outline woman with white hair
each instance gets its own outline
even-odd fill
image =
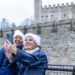
[[[10,57],[12,58],[12,63],[9,58],[9,63],[10,61],[11,65],[13,65],[17,62],[21,62],[20,63],[18,67],[19,69],[17,70],[19,70],[17,75],[45,75],[45,71],[48,66],[48,63],[46,55],[40,48],[40,42],[41,38],[37,35],[31,33],[27,33],[24,37],[24,46],[23,51],[19,49],[16,48],[16,46],[15,48],[13,44],[12,46],[10,42],[9,41],[6,45],[5,50],[6,52],[7,50],[6,46],[7,48],[9,45],[9,52],[10,50],[13,55],[14,53],[14,57]]]
[[[7,64],[9,58],[10,59],[11,62],[13,60],[11,59],[10,58],[12,56],[10,52],[6,46],[7,50],[6,53],[3,47],[0,51],[0,75],[16,75],[17,70],[15,70],[13,69],[15,68],[10,69],[7,67]],[[16,30],[13,36],[13,43],[15,44],[17,48],[22,49],[23,45],[23,33],[21,31],[17,30]],[[17,64],[13,65],[13,67],[17,66],[16,65]],[[8,56],[8,58],[6,57]],[[16,68],[17,69],[17,67]]]
[[[24,35],[20,30],[16,30],[14,33],[13,38],[13,44],[15,44],[17,48],[21,49],[22,51],[23,45],[23,39]]]

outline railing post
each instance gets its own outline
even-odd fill
[[[75,75],[75,66],[73,66],[73,68],[72,75]]]

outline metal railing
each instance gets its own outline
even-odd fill
[[[46,75],[75,75],[75,66],[73,65],[59,65],[49,64],[47,70],[46,71]]]

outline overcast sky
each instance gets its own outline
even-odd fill
[[[34,14],[34,0],[0,0],[0,20],[1,22],[2,18],[6,18],[10,23],[15,22],[17,25],[23,21],[24,19],[32,17]],[[59,2],[59,4],[63,3],[67,3],[68,1],[68,3],[73,2],[75,3],[75,0],[43,0],[43,5],[52,4],[50,5],[54,4],[58,4]]]

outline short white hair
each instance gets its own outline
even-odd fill
[[[24,37],[24,42],[23,40],[25,46],[25,41],[28,36],[32,38],[36,45],[36,46],[40,46],[40,43],[41,37],[32,33],[27,33]]]
[[[13,37],[14,38],[17,36],[21,36],[23,40],[24,35],[23,34],[20,30],[15,30]]]

